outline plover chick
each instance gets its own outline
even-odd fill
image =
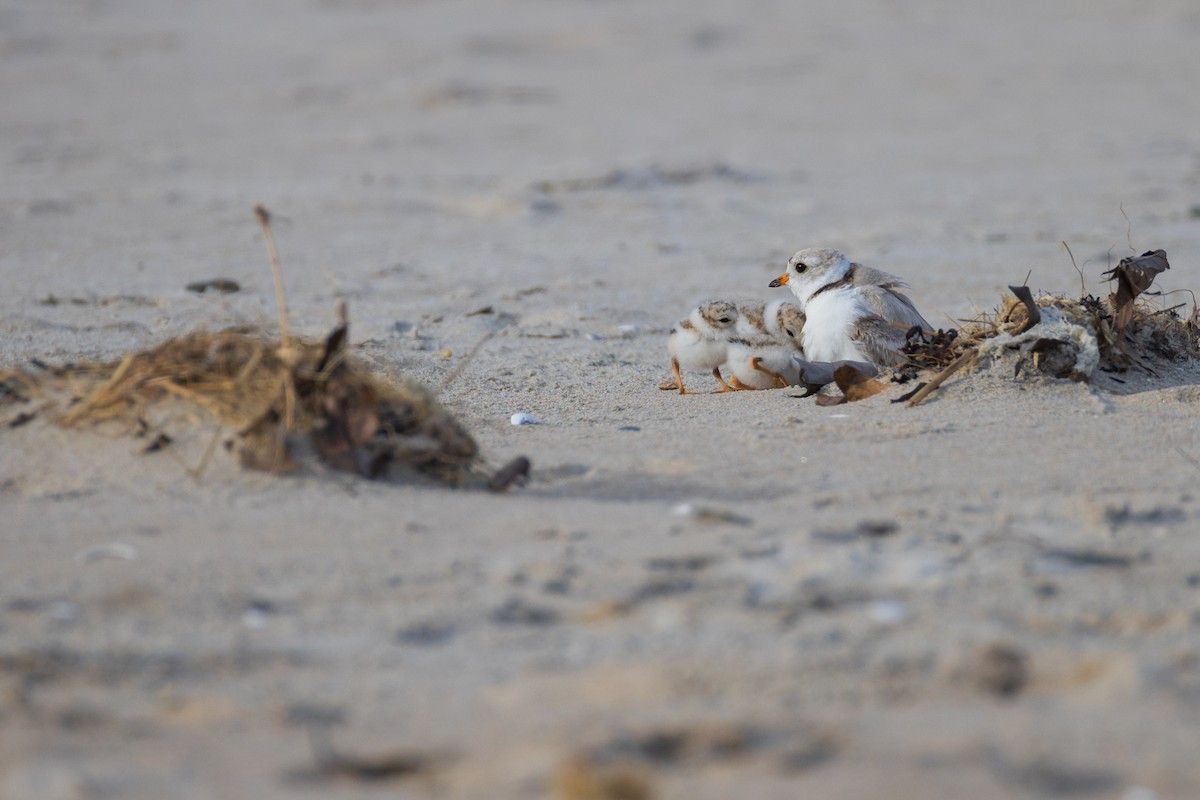
[[[802,334],[806,321],[806,316],[800,306],[785,300],[773,300],[764,307],[764,325],[768,335],[797,352],[802,352]]]
[[[740,300],[736,302],[738,317],[735,329],[736,335],[744,338],[753,337],[769,336],[764,315],[766,303],[762,301]]]
[[[671,330],[668,345],[672,367],[680,394],[687,394],[681,374],[681,369],[710,370],[722,388],[716,391],[731,391],[735,390],[721,376],[719,367],[727,361],[729,341],[735,334],[738,312],[734,304],[726,301],[714,300],[702,304],[691,312],[688,318],[677,323]]]
[[[792,357],[803,352],[800,339],[805,320],[804,314],[796,304],[777,299],[764,305],[757,316],[760,322],[755,331],[732,340],[729,349],[729,366],[733,373],[730,383],[737,389],[758,389],[781,388],[797,384],[800,370]],[[750,326],[743,326],[744,316],[738,320],[739,334]]]
[[[795,384],[799,377],[799,367],[793,360],[796,350],[781,344],[772,337],[762,336],[749,338],[737,337],[730,341],[728,352],[728,366],[732,374],[730,383],[734,389],[759,389],[784,388]]]
[[[896,276],[851,262],[841,251],[821,248],[799,250],[789,261],[785,272],[769,284],[773,287],[787,285],[794,293],[806,317],[802,338],[805,357],[813,362],[864,361],[883,367],[899,364],[906,360],[899,350],[905,344],[905,332],[913,326],[930,327],[910,299],[897,290],[908,285]]]

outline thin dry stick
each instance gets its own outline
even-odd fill
[[[207,411],[220,421],[223,410],[220,403],[205,396],[173,382],[171,377],[159,377],[147,381],[145,386],[159,388],[167,392],[189,400]]]
[[[288,317],[283,284],[281,267],[270,227],[270,214],[262,204],[255,207],[255,213],[263,230],[264,240],[273,274],[278,311],[281,336],[281,347],[285,349],[289,346],[289,338]]]
[[[1127,243],[1131,252],[1136,253],[1137,252],[1132,243],[1131,233],[1132,229],[1132,223],[1129,217],[1123,208],[1123,203],[1119,204],[1120,211],[1127,222]]]
[[[1182,292],[1185,292],[1191,295],[1193,308],[1193,315],[1197,314],[1197,297],[1195,291],[1188,289],[1177,289],[1159,293],[1160,297],[1165,297],[1171,294]],[[1174,308],[1180,307],[1179,305]]]
[[[914,407],[921,402],[947,379],[964,366],[972,358],[976,355],[977,350],[973,348],[965,351],[954,361],[919,390],[907,402],[907,407]]]
[[[1156,316],[1162,314],[1169,313],[1186,306],[1186,303],[1182,303],[1171,307],[1158,310],[1151,313],[1147,316]]]
[[[96,410],[110,405],[118,400],[120,396],[116,389],[119,384],[125,377],[136,360],[136,355],[131,353],[125,357],[110,377],[103,385],[96,389],[81,403],[72,411],[63,416],[61,423],[69,426]]]
[[[275,246],[269,223],[270,215],[266,208],[261,204],[255,207],[255,213],[263,230],[264,238],[273,275],[280,324],[281,340],[280,353],[284,360],[288,370],[285,375],[283,384],[284,406],[284,429],[289,431],[294,429],[296,420],[295,390],[291,378],[292,361],[286,356],[290,351],[290,341],[288,325],[288,316],[282,276],[282,270]],[[283,444],[279,444],[280,451]]]
[[[1068,253],[1073,267],[1079,275],[1081,282],[1081,290],[1080,297],[1083,298],[1087,295],[1085,277],[1081,270],[1077,265],[1072,252],[1069,246],[1064,239],[1061,243]]]
[[[443,379],[436,389],[435,394],[440,395],[449,388],[452,384],[462,373],[484,344],[507,327],[506,326],[486,334],[478,341],[472,347],[460,361]]]
[[[1190,464],[1200,470],[1200,460],[1198,460],[1184,451],[1181,447],[1177,446],[1175,448],[1179,455],[1185,459]]]

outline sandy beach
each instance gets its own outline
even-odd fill
[[[198,409],[172,423],[172,445],[152,454],[120,424],[64,429],[38,404],[0,403],[0,798],[416,797],[492,798],[1078,798],[1161,800],[1200,797],[1200,425],[1200,364],[1181,360],[1077,383],[988,371],[952,378],[922,406],[893,403],[902,387],[861,402],[823,408],[793,389],[684,397],[664,390],[669,327],[707,297],[778,298],[767,285],[799,247],[831,247],[907,279],[925,317],[946,328],[996,306],[1006,286],[1107,297],[1101,274],[1125,256],[1162,247],[1172,262],[1154,302],[1190,314],[1200,282],[1200,13],[1191,2],[907,3],[336,0],[169,3],[53,0],[0,3],[0,368],[114,359],[189,331],[241,325],[277,332],[275,293],[254,206],[272,210],[293,334],[322,338],[346,301],[353,352],[379,377],[434,386],[494,467],[523,454],[534,464],[528,484],[505,495],[311,470],[289,477],[242,469],[222,448],[206,458],[218,424]],[[187,289],[211,278],[237,282],[235,293]],[[512,426],[519,411],[542,424]]]

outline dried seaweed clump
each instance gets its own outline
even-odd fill
[[[1046,293],[1034,299],[1028,286],[1012,286],[996,311],[966,322],[960,332],[910,330],[904,350],[910,363],[897,369],[893,381],[902,382],[917,378],[923,370],[940,370],[928,381],[903,398],[910,406],[918,404],[959,369],[972,369],[1004,360],[1012,364],[1014,378],[1026,374],[1090,381],[1096,369],[1109,373],[1120,373],[1136,367],[1157,376],[1155,366],[1168,362],[1200,359],[1200,308],[1193,302],[1192,312],[1186,319],[1176,313],[1180,306],[1159,309],[1142,299],[1157,275],[1169,268],[1165,251],[1157,250],[1124,259],[1104,276],[1118,285],[1105,300],[1088,295],[1075,299]]]
[[[322,343],[291,338],[282,346],[250,330],[199,331],[171,339],[154,348],[130,354],[118,362],[54,370],[46,380],[65,382],[75,398],[58,421],[66,427],[122,418],[139,420],[148,406],[172,396],[193,403],[236,431],[235,440],[243,465],[275,471],[292,471],[307,446],[329,467],[373,478],[382,476],[391,465],[406,466],[445,482],[459,483],[476,463],[479,449],[471,436],[426,388],[412,382],[388,383],[371,375],[346,352],[347,324],[343,321]],[[4,384],[18,390],[24,385],[14,377]]]
[[[996,311],[968,322],[950,347],[936,349],[919,341],[912,347],[920,353],[936,350],[926,359],[941,367],[965,352],[976,352],[975,365],[983,357],[999,355],[1002,350],[1018,351],[1023,357],[1016,366],[1031,366],[1039,373],[1088,381],[1096,368],[1109,372],[1123,372],[1136,366],[1153,372],[1154,362],[1200,359],[1200,311],[1194,306],[1188,318],[1180,316],[1175,308],[1156,308],[1140,296],[1151,286],[1154,276],[1168,268],[1165,251],[1159,250],[1125,260],[1104,275],[1117,283],[1117,290],[1104,299],[1088,295],[1075,299],[1059,295],[1044,294],[1034,298],[1026,287],[1012,287]]]

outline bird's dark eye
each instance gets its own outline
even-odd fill
[[[801,262],[795,265],[795,270],[798,274],[802,273],[807,269],[807,265]]]
[[[788,336],[794,338],[794,333],[789,329],[786,330]]]
[[[731,320],[727,317],[721,317],[720,319],[719,317],[719,322],[723,324],[728,324]]]

